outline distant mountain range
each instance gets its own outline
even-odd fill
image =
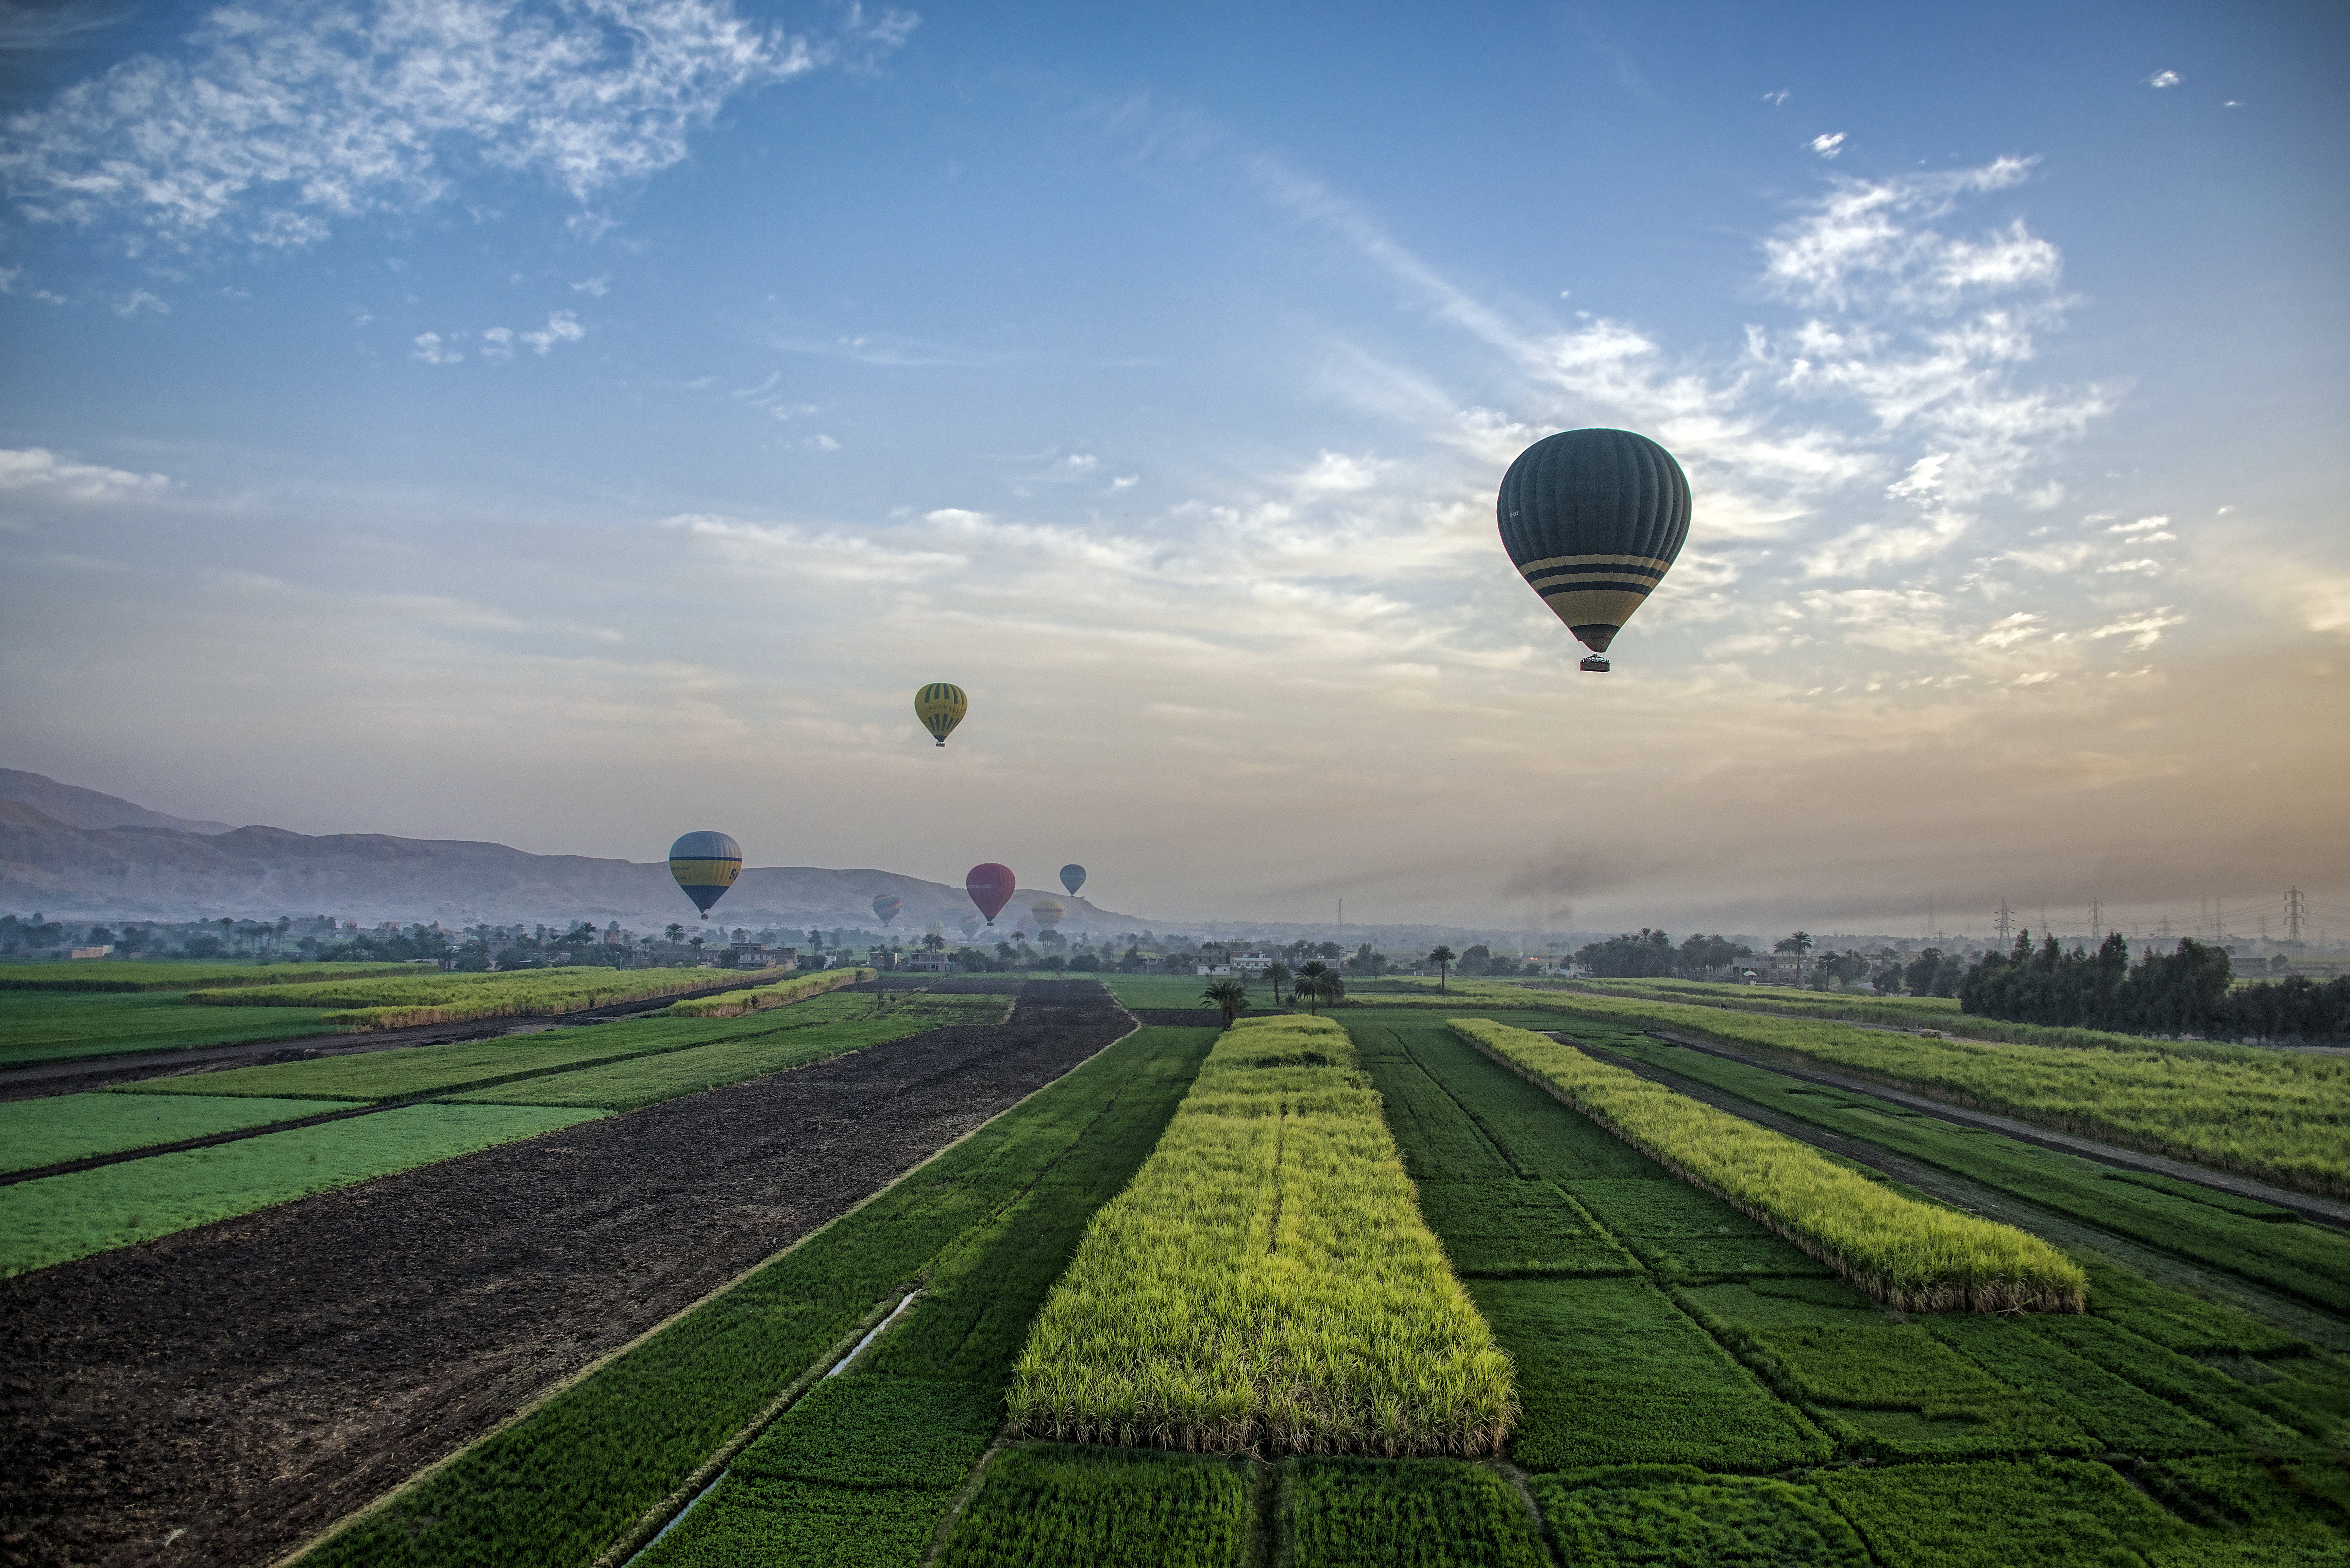
[[[571,856],[539,856],[496,844],[359,834],[310,836],[266,826],[236,827],[170,816],[121,799],[17,770],[0,770],[0,909],[67,919],[274,919],[327,914],[363,921],[440,921],[447,926],[613,920],[639,930],[693,921],[693,911],[665,865]],[[904,900],[890,929],[918,936],[930,920],[942,921],[950,931],[974,909],[962,888],[876,868],[748,867],[712,912],[713,926],[879,928],[870,900],[887,892]],[[1081,897],[1023,886],[997,919],[1007,933],[1046,892],[1067,907],[1060,929],[1071,934],[1152,929],[1143,919],[1100,909]]]

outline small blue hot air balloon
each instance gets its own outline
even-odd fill
[[[1087,868],[1080,865],[1074,863],[1063,866],[1059,874],[1066,891],[1072,896],[1076,896],[1087,877]]]
[[[707,920],[709,909],[736,880],[742,868],[742,856],[738,843],[724,833],[708,830],[687,833],[675,841],[670,853],[670,867],[678,884],[701,911],[700,919]]]

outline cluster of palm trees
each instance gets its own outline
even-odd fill
[[[1287,987],[1291,1004],[1305,1003],[1313,1013],[1322,1005],[1335,1004],[1345,996],[1345,983],[1338,973],[1319,959],[1304,962],[1293,972],[1284,962],[1274,961],[1263,970],[1263,977],[1273,989],[1274,1006],[1283,1006],[1283,988]],[[1220,1008],[1222,1029],[1229,1030],[1250,1002],[1246,985],[1235,978],[1213,981],[1201,993],[1201,1003]]]

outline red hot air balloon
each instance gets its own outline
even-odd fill
[[[966,890],[989,926],[993,925],[994,917],[1005,907],[1015,889],[1016,878],[1010,867],[995,863],[985,863],[971,868],[966,877]]]

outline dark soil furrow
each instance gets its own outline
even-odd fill
[[[474,1437],[564,1376],[630,1339],[851,1206],[952,1139],[1088,1057],[1132,1025],[1093,982],[1031,982],[1007,1024],[942,1027],[777,1075],[678,1100],[0,1282],[0,1331],[8,1341],[0,1433],[0,1559],[13,1564],[151,1562],[173,1531],[172,1562],[261,1564]]]

